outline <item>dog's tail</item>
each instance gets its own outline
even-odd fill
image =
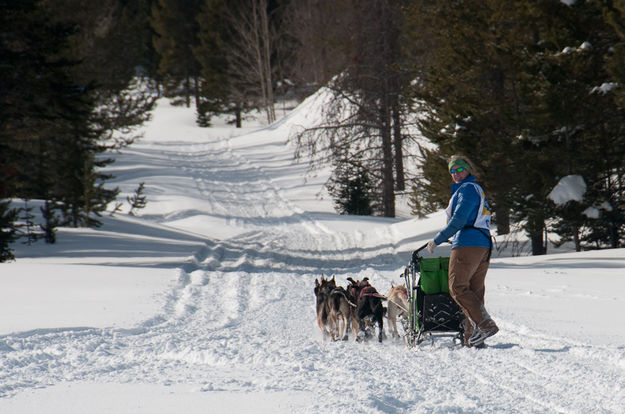
[[[356,304],[352,303],[349,298],[345,290],[336,288],[338,289],[333,290],[331,294],[332,308],[336,313],[341,313],[341,303],[344,299],[350,307],[356,307]]]

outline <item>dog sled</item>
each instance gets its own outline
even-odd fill
[[[412,347],[419,345],[428,338],[433,342],[435,337],[451,337],[454,343],[463,344],[463,338],[464,330],[463,326],[464,314],[449,294],[448,277],[449,257],[423,258],[419,253],[428,245],[426,244],[413,252],[411,259],[403,274],[408,297],[408,317],[402,320],[405,333],[404,339],[407,346]]]

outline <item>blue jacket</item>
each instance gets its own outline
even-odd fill
[[[468,185],[461,188],[462,184],[469,182],[476,182],[475,176],[470,175],[459,183],[452,184],[451,191],[452,197],[458,191],[452,206],[452,217],[448,224],[435,236],[434,241],[438,245],[446,241],[453,236],[452,243],[452,248],[469,246],[490,248],[490,233],[486,230],[471,227],[474,223],[477,216],[481,200],[480,196],[473,185]]]

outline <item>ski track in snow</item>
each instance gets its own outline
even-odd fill
[[[488,350],[456,349],[442,339],[413,351],[390,339],[384,343],[324,342],[315,323],[313,285],[319,274],[334,272],[339,283],[344,284],[346,276],[369,277],[384,295],[391,282],[398,284],[403,262],[387,259],[395,255],[394,234],[389,231],[387,244],[369,249],[361,248],[369,229],[350,234],[333,231],[292,204],[266,170],[224,140],[202,144],[142,144],[134,146],[135,156],[150,158],[151,166],[159,162],[180,177],[181,192],[194,191],[196,198],[206,201],[205,211],[183,211],[155,219],[165,224],[207,213],[225,220],[240,232],[230,238],[209,242],[178,268],[177,282],[171,287],[162,313],[132,329],[104,329],[80,328],[31,331],[0,336],[0,397],[9,397],[27,389],[44,387],[65,381],[92,380],[127,383],[194,384],[199,392],[299,392],[311,394],[309,412],[544,413],[617,413],[625,407],[625,349],[582,344],[560,337],[550,337],[500,319],[501,332],[490,340]],[[158,176],[145,178],[148,182],[158,183]],[[367,266],[382,257],[382,265]],[[176,189],[162,188],[165,194]]]

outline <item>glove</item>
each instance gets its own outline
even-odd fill
[[[433,239],[429,241],[426,247],[427,251],[431,254],[432,254],[437,246],[437,245]]]

